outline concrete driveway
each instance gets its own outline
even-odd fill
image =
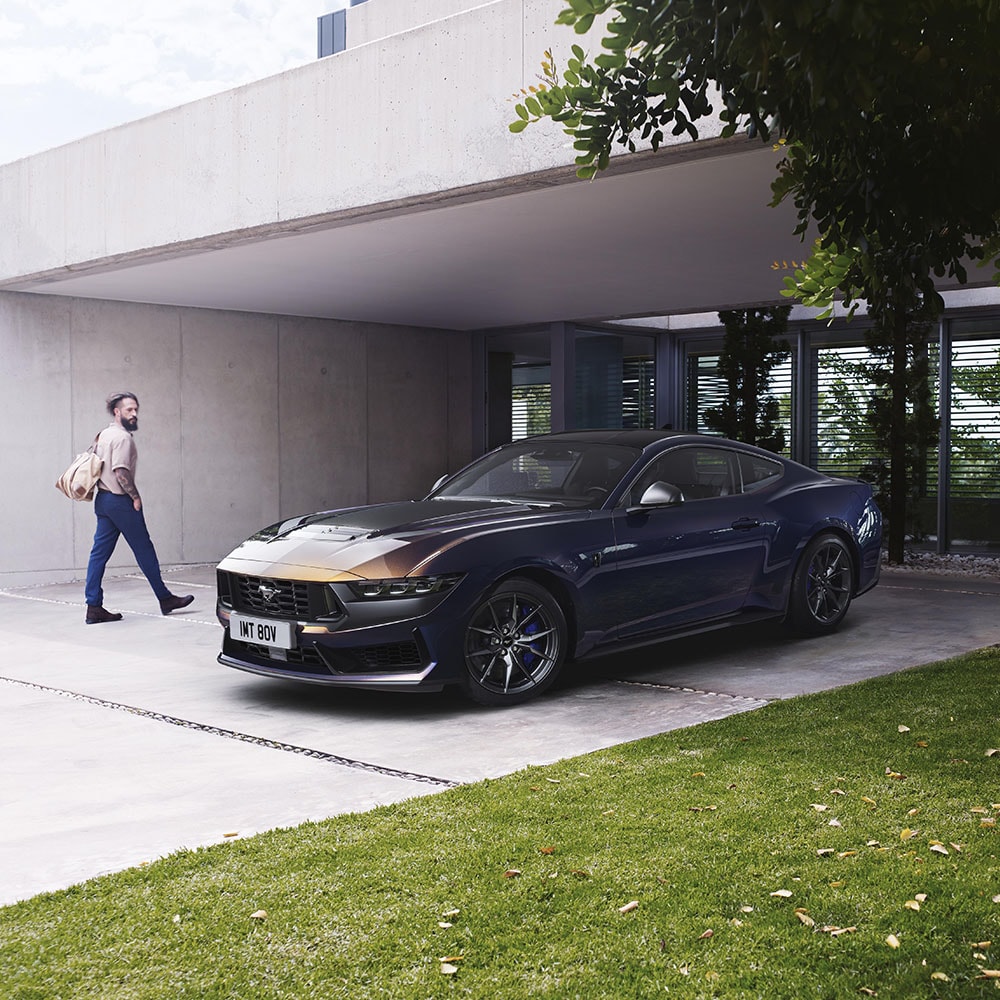
[[[178,851],[392,802],[763,706],[770,700],[826,689],[1000,642],[1000,581],[885,573],[879,588],[858,600],[837,635],[790,641],[775,623],[713,633],[577,665],[556,690],[536,702],[506,710],[479,709],[454,694],[412,695],[339,691],[273,682],[217,665],[220,630],[214,619],[214,568],[182,567],[165,574],[174,593],[194,593],[197,601],[186,611],[163,618],[143,577],[132,575],[106,580],[106,606],[125,612],[123,622],[87,627],[79,583],[0,590],[0,750],[4,763],[0,777],[0,906]]]

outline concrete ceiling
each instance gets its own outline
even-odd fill
[[[791,206],[768,207],[777,157],[768,146],[706,143],[706,153],[643,155],[632,160],[633,169],[615,171],[588,183],[563,175],[469,196],[322,224],[306,230],[249,237],[230,246],[174,249],[9,284],[7,288],[62,295],[455,329],[482,329],[565,320],[596,320],[700,312],[778,300],[785,263],[801,260],[807,248],[792,234],[795,221]]]

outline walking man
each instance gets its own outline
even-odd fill
[[[107,398],[107,409],[113,420],[98,436],[96,451],[104,462],[94,501],[97,524],[86,577],[86,624],[120,621],[123,614],[109,612],[103,606],[102,582],[105,569],[119,538],[123,535],[159,601],[161,612],[165,615],[192,604],[194,596],[174,596],[163,582],[157,557],[144,520],[141,498],[135,483],[137,452],[132,434],[137,430],[139,405],[134,392],[115,392]]]

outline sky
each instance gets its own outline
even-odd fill
[[[108,128],[298,66],[316,58],[317,17],[347,5],[347,0],[0,0],[0,163],[6,163]]]

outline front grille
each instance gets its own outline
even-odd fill
[[[405,641],[396,643],[350,649],[334,649],[324,646],[318,647],[325,662],[331,671],[341,674],[403,672],[421,669],[425,664],[421,650],[416,641]]]
[[[344,613],[329,587],[324,584],[236,574],[229,574],[229,579],[225,584],[235,609],[246,613],[297,621],[334,620],[343,617]],[[220,581],[220,595],[224,589]]]
[[[296,581],[281,580],[251,576],[238,576],[237,581],[239,606],[243,610],[273,617],[300,619],[309,618],[309,591],[308,584]]]
[[[329,676],[330,671],[323,662],[314,645],[287,650],[282,658],[275,657],[272,650],[266,646],[234,640],[227,636],[223,644],[224,652],[238,659],[258,663],[277,670],[285,669],[299,673],[311,673]]]

